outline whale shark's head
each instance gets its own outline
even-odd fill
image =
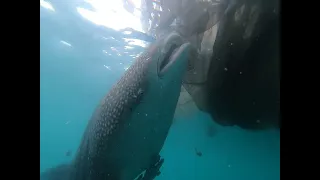
[[[174,32],[167,36],[156,43],[151,45],[148,49],[150,55],[152,60],[148,67],[149,77],[152,78],[152,82],[161,84],[161,88],[162,87],[166,86],[175,82],[177,83],[181,83],[187,67],[189,54],[189,51],[191,47],[190,43],[183,42],[181,36]]]

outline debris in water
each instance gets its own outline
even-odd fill
[[[65,154],[65,156],[69,157],[70,156],[72,155],[72,151],[70,150],[68,150]]]
[[[199,151],[195,148],[196,155],[200,157],[202,156],[202,152]]]

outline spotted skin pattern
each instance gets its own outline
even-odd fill
[[[112,135],[119,129],[119,125],[127,118],[129,118],[130,114],[139,103],[143,94],[146,89],[148,84],[146,80],[146,76],[152,55],[150,51],[146,51],[141,55],[139,56],[126,72],[122,78],[117,83],[102,100],[99,106],[98,106],[89,123],[86,130],[86,134],[83,138],[81,146],[85,148],[79,148],[78,156],[76,158],[76,164],[87,164],[86,169],[90,169],[89,174],[82,174],[87,171],[80,168],[75,168],[74,180],[87,179],[88,175],[92,179],[96,180],[105,179],[119,179],[122,177],[114,177],[121,173],[116,170],[118,168],[108,164],[108,158],[104,155],[112,143]],[[110,169],[102,168],[99,167],[107,167]],[[88,149],[84,147],[88,145]],[[88,159],[84,159],[85,156]],[[88,152],[81,152],[86,151]]]

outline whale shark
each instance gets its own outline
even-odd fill
[[[177,33],[173,32],[168,35],[154,42],[137,58],[120,79],[103,98],[93,113],[88,123],[77,151],[75,157],[70,164],[63,164],[49,169],[40,175],[40,179],[47,180],[132,180],[136,179],[143,180],[149,180],[153,179],[160,174],[160,168],[165,160],[159,154],[164,144],[173,120],[180,93],[183,78],[187,68],[190,47],[190,43],[184,42],[182,38]]]

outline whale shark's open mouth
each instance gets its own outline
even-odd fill
[[[162,55],[159,60],[158,65],[158,75],[160,76],[164,75],[167,69],[178,59],[179,55],[179,54],[185,47],[184,45],[188,43],[183,43],[182,37],[175,33],[173,33],[168,36],[168,37],[164,39],[162,53]]]
[[[170,59],[171,55],[175,52],[176,52],[179,47],[180,46],[176,44],[172,44],[170,47],[169,51],[168,51],[164,57],[164,59],[160,62],[160,66],[159,68],[161,72],[162,68],[163,70],[165,66],[169,64],[168,63],[173,59]]]

